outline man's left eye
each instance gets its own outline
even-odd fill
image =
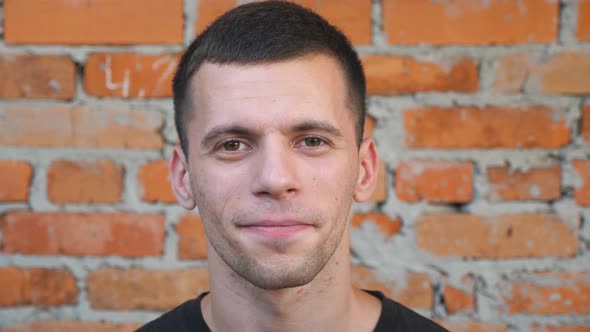
[[[316,137],[309,137],[302,140],[302,144],[303,144],[308,147],[316,147],[325,144],[324,140],[320,138]]]

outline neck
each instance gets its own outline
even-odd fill
[[[356,323],[352,320],[357,318],[363,310],[359,302],[367,301],[362,292],[355,291],[351,285],[348,235],[345,235],[329,262],[311,282],[303,286],[276,290],[264,290],[253,285],[232,271],[220,258],[211,247],[209,252],[210,294],[203,299],[202,306],[203,317],[213,331],[303,331],[307,330],[332,331],[350,331]]]

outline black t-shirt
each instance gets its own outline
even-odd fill
[[[374,331],[379,332],[410,332],[414,331],[425,332],[448,332],[447,330],[400,304],[385,297],[381,292],[375,291],[366,291],[381,300],[382,306],[382,310],[378,321]],[[198,298],[190,300],[140,328],[135,332],[163,332],[167,331],[182,332],[193,332],[210,331],[202,315],[201,308],[201,299],[208,293],[203,293]]]

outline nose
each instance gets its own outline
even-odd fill
[[[299,189],[299,182],[297,174],[297,162],[295,154],[290,150],[288,146],[284,145],[279,142],[266,142],[258,149],[256,157],[257,162],[253,164],[254,170],[254,175],[252,185],[252,190],[255,195],[260,196],[266,196],[278,199],[284,198],[295,194]]]

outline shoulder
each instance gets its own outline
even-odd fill
[[[377,332],[415,331],[428,332],[448,332],[447,330],[434,322],[399,303],[384,296],[381,292],[369,291],[369,293],[381,299],[382,303],[382,312],[375,330]]]
[[[171,331],[183,332],[196,331],[209,331],[203,320],[200,308],[201,298],[206,294],[204,293],[197,298],[187,301],[175,308],[167,312],[161,316],[139,328],[139,329],[134,332],[148,332]]]

